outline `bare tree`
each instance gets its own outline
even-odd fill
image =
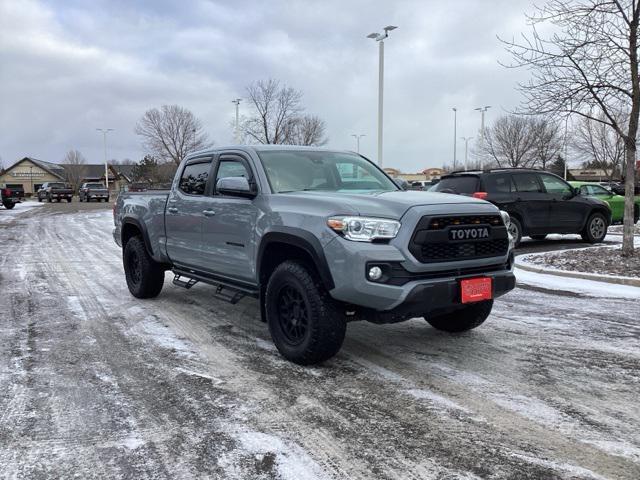
[[[491,127],[485,129],[484,140],[480,145],[478,153],[489,161],[493,161],[500,167],[532,167],[536,162],[535,152],[536,148],[535,118],[515,115],[506,115],[497,119]]]
[[[582,117],[574,129],[572,144],[572,149],[578,153],[588,158],[588,168],[596,168],[604,171],[609,180],[612,180],[615,174],[621,172],[624,161],[624,156],[625,152],[623,139],[617,132],[604,122],[598,122]]]
[[[189,110],[177,105],[163,105],[160,109],[154,108],[147,111],[136,125],[134,132],[142,137],[145,149],[155,156],[164,161],[179,164],[189,153],[206,148],[211,145],[208,139],[208,135],[204,132],[202,122]]]
[[[626,188],[622,256],[630,256],[634,253],[633,224],[636,142],[640,112],[640,84],[638,72],[638,32],[640,21],[640,0],[550,0],[545,6],[537,8],[535,14],[528,17],[532,32],[523,35],[519,41],[512,40],[505,43],[515,62],[509,67],[525,67],[533,74],[529,82],[519,85],[524,97],[524,111],[537,114],[555,114],[574,115],[611,126],[623,140],[626,152],[625,163]],[[615,115],[620,111],[629,113],[622,123]],[[550,34],[546,36],[540,34],[541,27]]]
[[[289,124],[285,143],[294,145],[313,146],[320,146],[325,145],[328,141],[325,134],[326,126],[324,121],[318,117],[313,115],[305,115],[291,120]]]
[[[533,121],[532,125],[534,140],[532,154],[535,160],[535,164],[539,165],[543,170],[547,169],[550,163],[554,161],[561,152],[563,145],[563,138],[561,137],[560,130],[557,123],[548,118],[538,118]]]
[[[73,149],[67,152],[63,161],[65,175],[65,179],[72,187],[74,191],[77,191],[86,175],[86,161],[82,153],[77,150]]]
[[[278,144],[289,143],[288,139],[294,119],[298,118],[302,111],[301,101],[302,93],[290,87],[282,86],[279,81],[272,79],[254,82],[246,88],[250,104],[254,111],[252,116],[243,120],[242,128],[245,137],[252,141],[264,144]]]

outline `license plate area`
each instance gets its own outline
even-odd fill
[[[460,280],[461,302],[462,304],[478,302],[492,299],[492,277],[479,277],[477,278],[464,279]]]

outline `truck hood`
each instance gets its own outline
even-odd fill
[[[415,191],[376,192],[358,194],[314,191],[281,194],[288,199],[297,199],[302,204],[306,204],[309,200],[313,200],[332,205],[336,213],[341,213],[353,215],[371,216],[387,218],[400,219],[410,207],[449,204],[453,205],[468,204],[479,204],[492,205],[487,202],[474,198],[451,194]]]

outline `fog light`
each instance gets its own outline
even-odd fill
[[[369,279],[375,281],[379,280],[382,276],[382,272],[383,273],[381,268],[377,266],[374,266],[369,269],[368,275]]]

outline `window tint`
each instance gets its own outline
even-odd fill
[[[461,194],[472,194],[478,191],[478,177],[474,175],[458,175],[448,178],[444,178],[439,182],[430,190],[432,191]]]
[[[185,193],[195,195],[202,195],[204,194],[211,163],[209,162],[190,164],[185,167],[180,180],[179,188]]]
[[[513,189],[512,184],[511,175],[507,174],[495,174],[486,176],[484,180],[485,186],[485,191],[491,193],[510,193]]]
[[[583,185],[580,187],[580,191],[582,195],[590,195],[591,193],[587,185]]]
[[[593,185],[589,186],[591,190],[591,194],[594,195],[606,196],[611,195],[609,191],[603,187],[596,185]]]
[[[522,173],[513,175],[513,179],[518,192],[542,192],[541,188],[538,182],[535,174],[531,173]]]
[[[220,163],[217,173],[216,177],[216,181],[222,178],[233,177],[243,177],[249,179],[250,175],[245,165],[241,161],[237,160],[223,159]]]
[[[544,174],[540,174],[540,177],[543,183],[545,188],[548,193],[567,194],[571,193],[571,187],[561,179],[552,175]]]

